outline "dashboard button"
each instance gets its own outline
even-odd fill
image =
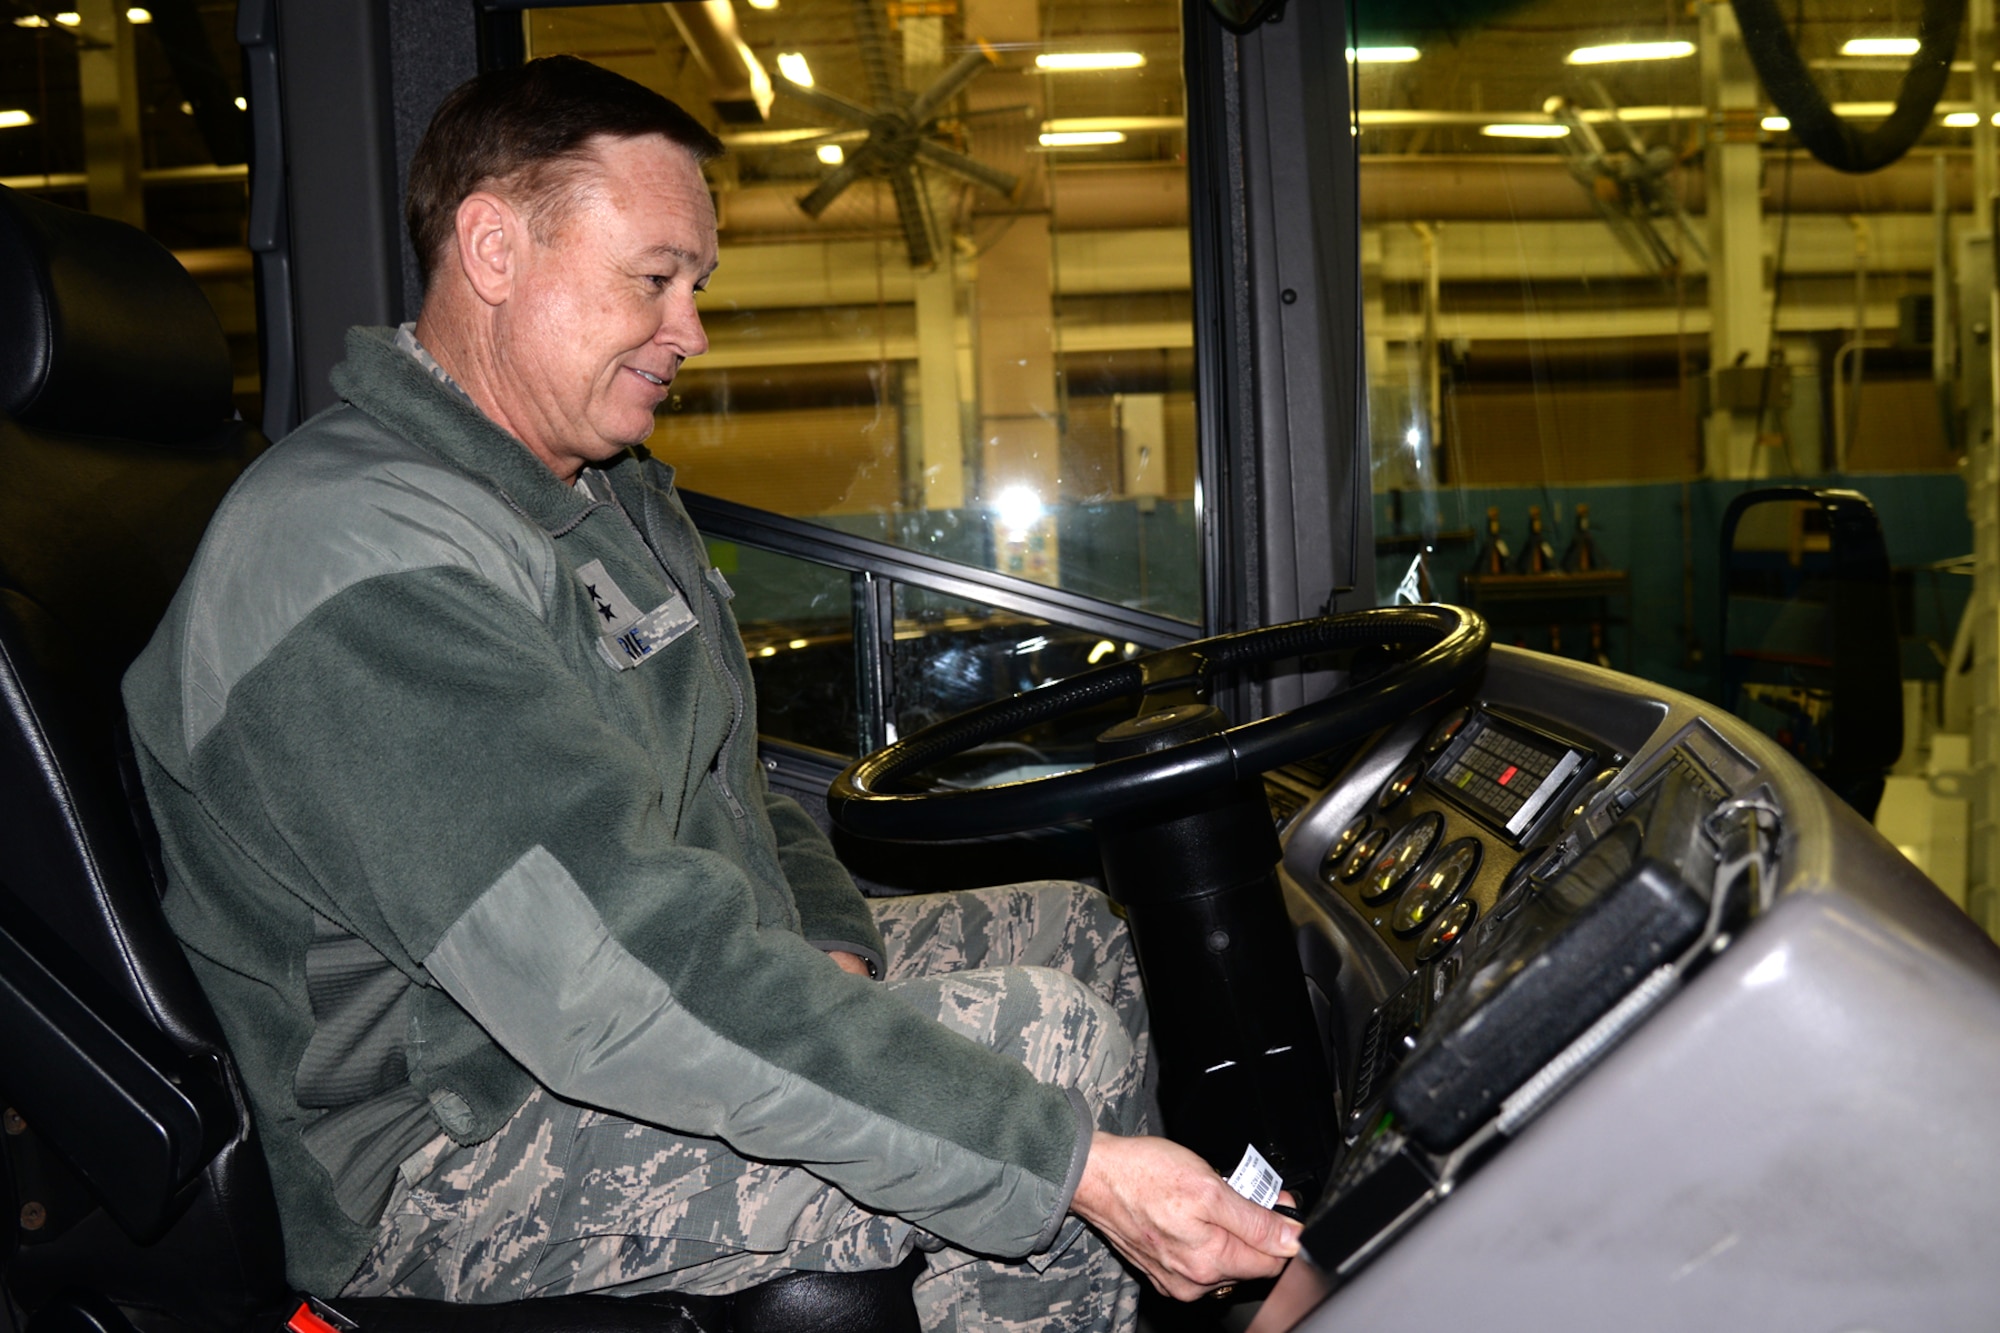
[[[1461,838],[1447,847],[1419,874],[1391,919],[1391,926],[1399,935],[1412,935],[1425,930],[1448,907],[1458,901],[1470,885],[1480,860],[1481,848],[1476,838]]]
[[[1374,858],[1361,878],[1359,890],[1364,901],[1372,903],[1381,902],[1394,895],[1435,844],[1443,831],[1443,817],[1435,812],[1427,812],[1408,823],[1393,836]]]
[[[1377,809],[1387,810],[1406,797],[1417,784],[1421,775],[1421,765],[1412,761],[1397,771],[1381,790],[1376,801]]]
[[[1469,900],[1462,900],[1447,908],[1438,915],[1418,945],[1416,955],[1418,962],[1429,962],[1450,950],[1462,936],[1476,914],[1476,905]],[[1449,976],[1441,969],[1439,974],[1441,990],[1448,987],[1456,975]]]
[[[1389,832],[1386,827],[1377,827],[1364,834],[1354,848],[1346,864],[1339,874],[1344,882],[1353,883],[1374,859],[1388,838]]]

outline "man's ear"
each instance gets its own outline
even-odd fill
[[[456,237],[459,263],[473,291],[488,305],[499,305],[508,298],[519,264],[518,250],[528,236],[524,221],[505,199],[489,191],[475,191],[460,202],[455,217]]]

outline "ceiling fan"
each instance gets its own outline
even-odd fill
[[[973,79],[996,62],[987,49],[967,51],[921,92],[911,95],[892,73],[889,42],[880,11],[871,0],[855,0],[855,30],[872,107],[819,88],[802,86],[780,75],[773,79],[775,89],[849,128],[866,130],[867,139],[798,203],[815,220],[851,185],[869,175],[886,180],[895,199],[911,267],[925,270],[935,265],[937,232],[918,175],[919,167],[934,169],[1011,198],[1020,187],[1017,176],[984,164],[934,138],[932,127],[942,112]]]

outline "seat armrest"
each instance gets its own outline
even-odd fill
[[[185,1189],[229,1139],[237,1121],[233,1105],[213,1065],[182,1052],[136,1006],[113,990],[8,889],[0,884],[0,1091],[47,1145],[82,1178],[117,1225],[138,1243],[146,1244],[163,1233],[182,1208]]]

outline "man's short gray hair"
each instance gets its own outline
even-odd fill
[[[533,60],[520,67],[483,73],[459,86],[441,103],[412,159],[406,221],[426,285],[453,242],[457,208],[467,196],[483,188],[499,188],[520,207],[537,239],[547,240],[567,216],[588,166],[590,141],[598,137],[633,138],[658,135],[686,150],[699,165],[723,155],[722,143],[684,109],[662,95],[620,75],[573,56],[559,55]]]

